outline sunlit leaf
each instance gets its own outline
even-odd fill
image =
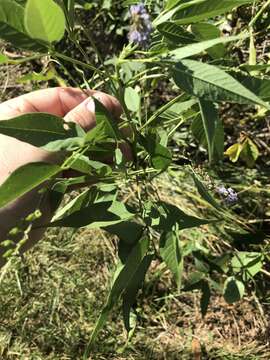
[[[61,171],[61,167],[57,165],[50,164],[41,162],[37,162],[33,163],[30,163],[23,166],[14,171],[0,187],[0,208],[3,207],[36,187],[57,174]]]
[[[173,70],[173,77],[176,84],[186,92],[199,98],[216,102],[225,101],[243,104],[259,104],[269,109],[270,106],[245,87],[231,76],[221,69],[215,66],[193,60],[184,60],[179,62]]]
[[[24,22],[28,33],[32,38],[41,40],[48,43],[52,43],[61,40],[64,35],[65,29],[65,16],[63,11],[57,3],[52,0],[28,0],[26,4],[25,11],[25,17]]]
[[[160,236],[160,241],[159,248],[161,257],[173,274],[179,290],[180,289],[182,273],[183,269],[183,260],[181,252],[179,237],[177,231],[172,231],[166,232],[166,231]]]
[[[25,28],[24,23],[24,8],[15,1],[11,0],[0,0],[0,37],[5,40],[13,44],[15,47],[23,49],[37,51],[47,53],[46,45],[38,42],[32,39],[28,34]]]

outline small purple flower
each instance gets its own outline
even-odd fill
[[[147,12],[145,7],[144,4],[140,3],[140,4],[130,6],[130,12],[132,16],[136,15],[140,15],[148,13]]]
[[[227,196],[228,195],[228,191],[225,187],[224,185],[220,185],[222,186],[218,186],[216,189],[217,193],[223,196]]]
[[[235,204],[238,200],[238,196],[236,192],[231,188],[228,188],[228,189],[223,185],[221,185],[216,188],[216,192],[223,197],[224,201],[226,205],[231,205]]]
[[[133,5],[130,7],[130,11],[132,22],[132,23],[128,37],[130,42],[137,44],[142,47],[146,47],[148,43],[152,30],[152,26],[150,16],[147,12],[146,8],[145,8],[144,4],[141,3],[137,5]]]
[[[236,192],[231,188],[228,188],[228,195],[226,199],[225,200],[226,203],[229,204],[235,204],[238,200],[238,196]]]

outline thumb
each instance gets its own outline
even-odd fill
[[[67,113],[64,119],[68,122],[75,122],[79,124],[83,129],[87,131],[91,129],[95,126],[95,105],[94,100],[91,96]],[[121,106],[117,100],[113,97],[101,92],[97,92],[92,95],[103,104],[112,115],[114,117],[118,118],[121,114],[122,111]]]

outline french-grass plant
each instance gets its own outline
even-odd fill
[[[91,63],[76,35],[76,26],[83,27],[76,13],[77,2],[73,0],[30,0],[18,2],[14,0],[0,0],[0,37],[17,48],[30,54],[15,61],[1,54],[0,63],[17,63],[45,57],[55,61],[66,70],[71,84],[80,86],[84,90],[98,86],[104,88],[119,100],[123,108],[123,114],[118,124],[98,100],[94,98],[96,113],[96,128],[86,132],[77,125],[65,122],[62,118],[43,113],[31,113],[0,122],[0,132],[52,152],[62,152],[64,161],[56,165],[45,163],[30,163],[16,170],[0,187],[0,206],[4,207],[20,196],[39,186],[43,188],[43,196],[50,196],[55,207],[55,216],[45,227],[101,228],[119,238],[118,247],[119,261],[115,271],[108,299],[95,325],[86,355],[116,303],[121,302],[125,327],[130,336],[134,330],[136,321],[135,301],[152,261],[158,259],[170,269],[180,291],[197,289],[201,290],[201,312],[205,315],[213,289],[221,291],[229,304],[241,299],[245,292],[245,286],[263,267],[265,253],[231,250],[220,256],[213,255],[207,249],[181,243],[181,230],[206,224],[237,223],[243,233],[249,234],[249,227],[238,223],[232,207],[238,200],[236,192],[223,186],[209,188],[192,166],[192,159],[183,160],[202,199],[211,209],[211,216],[204,218],[192,216],[176,206],[159,199],[153,202],[144,189],[145,184],[176,167],[171,151],[173,138],[183,123],[192,122],[192,133],[207,150],[210,165],[222,163],[224,151],[224,133],[222,121],[219,115],[219,106],[225,102],[249,105],[269,112],[270,80],[260,77],[260,68],[253,53],[249,64],[240,67],[230,59],[230,51],[235,44],[253,44],[255,34],[252,28],[261,15],[260,9],[247,28],[232,36],[222,36],[218,24],[221,15],[243,5],[258,6],[266,11],[265,2],[250,0],[173,0],[154,2],[149,0],[139,4],[135,1],[122,1],[123,12],[130,17],[131,24],[128,35],[130,41],[117,56],[108,60],[99,51],[94,39],[88,29],[82,28],[99,60],[99,67]],[[175,97],[154,111],[145,106],[145,95],[155,90],[159,80],[163,80],[176,93]],[[233,161],[240,156],[239,147],[248,146],[244,155],[247,162],[254,163],[258,155],[255,144],[245,138],[242,144],[227,151]],[[119,192],[122,186],[129,186],[135,183],[138,189],[138,206],[120,201]],[[82,54],[79,60],[58,51],[57,44],[66,36]],[[21,243],[12,240],[14,229],[10,232],[10,239],[1,244],[5,249],[4,256],[8,259],[19,254]],[[182,275],[186,256],[194,256],[197,270],[183,284]],[[93,77],[88,83],[84,78],[81,84],[75,84],[66,67],[67,65],[80,73],[91,70]],[[61,207],[61,200],[73,184],[85,189],[68,203]],[[24,232],[35,226],[35,218],[40,216],[38,208],[35,213],[26,220],[27,225],[22,232],[21,241],[27,241]],[[64,170],[76,170],[78,175],[67,179],[60,176]],[[129,146],[132,152],[132,159],[127,159],[122,146]],[[113,158],[113,162],[103,162],[107,158]]]

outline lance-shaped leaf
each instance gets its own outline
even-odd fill
[[[161,257],[174,276],[178,289],[180,289],[182,275],[183,267],[183,258],[181,253],[179,237],[177,231],[168,231],[170,232],[165,232],[161,235],[160,240],[159,248]]]
[[[131,219],[135,215],[128,211],[123,203],[115,201],[103,201],[105,202],[92,203],[87,206],[75,211],[68,215],[47,225],[47,226],[52,227],[69,227],[78,228],[82,227],[93,228],[99,228],[108,226],[116,224],[123,221]]]
[[[222,121],[219,116],[217,117],[215,124],[215,134],[213,146],[213,161],[218,161],[223,159],[224,151],[224,129]],[[208,145],[202,117],[200,114],[193,119],[191,129],[194,136],[201,146],[203,146],[206,150],[208,147]]]
[[[239,40],[244,38],[244,36],[240,35],[239,36],[223,37],[219,37],[214,39],[198,42],[194,44],[189,44],[171,51],[169,51],[169,55],[174,59],[176,60],[180,60],[199,54],[204,51],[211,49],[218,45],[223,44],[229,43],[230,42]]]
[[[28,0],[25,9],[24,23],[28,33],[32,38],[41,40],[48,43],[52,43],[61,40],[64,34],[65,30],[65,16],[63,11],[57,3],[52,0]]]
[[[131,330],[131,326],[130,319],[131,311],[133,306],[136,301],[136,297],[138,292],[142,285],[145,278],[145,276],[148,270],[153,259],[153,255],[146,255],[141,262],[137,270],[129,284],[125,290],[122,297],[123,299],[123,315],[125,327],[128,332]]]
[[[184,60],[179,62],[173,70],[173,77],[176,84],[181,88],[188,93],[196,96],[205,100],[209,100],[215,102],[225,101],[242,104],[258,104],[270,109],[270,106],[245,87],[226,72],[215,66],[193,60]]]
[[[203,219],[187,214],[179,208],[171,204],[164,202],[160,202],[160,209],[161,213],[160,222],[158,226],[159,230],[170,230],[173,226],[177,225],[180,230],[189,228],[196,227],[210,223],[212,220],[207,219]]]
[[[241,82],[241,84],[247,88],[259,97],[265,101],[270,101],[270,79],[268,78],[261,78],[253,76],[248,75],[240,71],[229,71],[230,75],[231,75],[240,82]],[[268,63],[268,67],[270,66]]]
[[[198,22],[202,20],[222,14],[236,7],[246,4],[255,2],[252,0],[221,0],[223,1],[217,0],[200,0],[198,1],[190,1],[191,5],[181,9],[176,12],[173,17],[173,20],[182,25],[187,24]]]
[[[165,37],[165,39],[174,44],[189,44],[195,42],[196,42],[195,38],[193,34],[187,31],[181,26],[180,26],[173,22],[164,22],[157,26],[158,31]]]
[[[42,147],[46,145],[51,142],[67,139],[77,135],[74,124],[69,124],[65,123],[63,119],[53,115],[45,113],[29,113],[8,120],[0,121],[0,133],[9,136],[38,147]]]
[[[37,51],[47,53],[46,44],[42,44],[34,40],[28,35],[24,25],[24,8],[15,1],[9,0],[0,0],[0,37],[5,40],[11,43],[16,47],[23,49]]]
[[[208,149],[209,160],[210,164],[214,159],[216,153],[218,159],[222,158],[223,154],[224,144],[220,144],[221,138],[219,132],[222,127],[220,127],[221,121],[220,121],[217,109],[213,103],[205,100],[199,99],[199,103],[205,136],[207,141]],[[216,150],[221,150],[218,154]]]
[[[221,36],[221,32],[218,28],[218,27],[213,24],[208,23],[204,22],[206,23],[197,23],[192,25],[191,28],[192,33],[195,35],[197,41],[201,41],[205,40],[216,39]],[[224,45],[225,44],[218,44],[213,47],[208,49],[207,52],[213,59],[224,57],[226,53],[226,49]]]
[[[50,164],[41,162],[36,162],[34,163],[30,163],[19,168],[12,173],[9,177],[0,187],[0,208],[3,207],[19,197],[30,191],[36,187],[57,174],[61,171],[61,167],[57,165]]]
[[[133,249],[126,262],[124,266],[121,267],[120,271],[118,270],[109,295],[107,302],[100,315],[96,323],[89,343],[88,350],[91,345],[95,340],[99,332],[103,327],[107,319],[109,314],[116,302],[124,291],[129,287],[135,275],[139,268],[141,263],[147,252],[149,247],[149,239],[144,238],[137,243],[137,245]]]

